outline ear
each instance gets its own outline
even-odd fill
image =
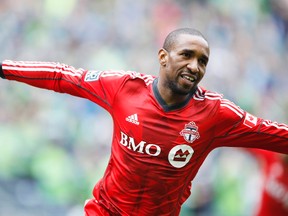
[[[162,48],[161,48],[158,53],[158,59],[161,66],[166,66],[168,55],[166,54],[168,54],[166,50]]]

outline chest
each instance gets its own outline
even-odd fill
[[[115,104],[113,117],[115,124],[115,136],[124,152],[133,155],[133,157],[145,157],[162,159],[174,167],[179,168],[184,167],[188,162],[202,154],[207,147],[209,138],[213,132],[212,125],[209,121],[205,109],[192,101],[182,108],[166,112],[162,108],[150,92],[142,92],[140,91],[131,93],[128,98],[118,98]]]

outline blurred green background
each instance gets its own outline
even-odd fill
[[[168,32],[178,27],[193,27],[199,29],[207,38],[210,43],[211,55],[203,85],[207,88],[219,92],[248,111],[260,117],[287,123],[288,93],[287,57],[288,3],[284,0],[243,0],[239,1],[225,0],[156,0],[152,1],[142,0],[135,1],[131,0],[29,0],[23,1],[9,0],[0,0],[0,27],[1,59],[52,61],[61,62],[77,67],[94,70],[113,69],[135,70],[140,72],[157,75],[158,71],[157,52]],[[105,111],[88,101],[63,94],[58,94],[17,83],[1,80],[0,88],[0,215],[26,216],[78,216],[83,215],[83,207],[85,200],[91,198],[93,186],[102,175],[109,157],[112,128],[111,118]],[[204,216],[252,216],[258,201],[261,178],[258,165],[251,156],[242,151],[224,148],[215,151],[210,155],[193,183],[192,195],[184,205],[181,215]]]

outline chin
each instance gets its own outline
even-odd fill
[[[189,94],[195,89],[196,85],[197,84],[187,86],[183,86],[175,83],[176,82],[169,82],[168,85],[171,90],[174,94],[176,94],[184,96]]]
[[[189,94],[194,91],[194,89],[198,86],[196,85],[191,85],[193,86],[189,85],[191,86],[186,86],[178,88],[179,89],[179,93],[183,92],[181,93],[183,94]]]
[[[195,88],[190,89],[178,88],[176,89],[175,89],[172,91],[176,94],[184,96],[190,94],[193,90]]]

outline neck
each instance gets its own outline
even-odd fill
[[[159,78],[158,77],[157,88],[159,93],[161,97],[165,102],[168,106],[173,105],[184,103],[187,99],[191,97],[191,93],[192,95],[194,92],[194,91],[189,94],[183,94],[175,92],[168,86],[166,85],[168,84],[163,83],[161,79]]]

